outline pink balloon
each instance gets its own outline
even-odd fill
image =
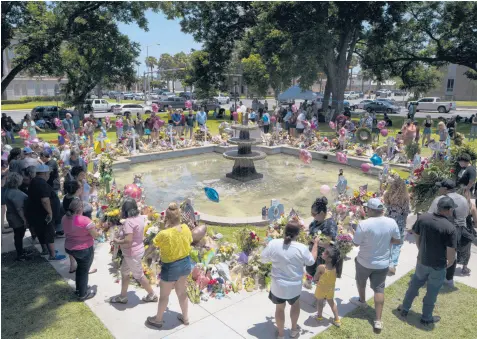
[[[362,171],[366,173],[369,172],[370,168],[371,168],[370,164],[366,163],[363,163],[361,166]]]
[[[327,185],[322,185],[320,188],[320,193],[324,195],[328,194],[331,190],[331,188]]]
[[[154,103],[151,105],[151,107],[153,112],[157,113],[159,109],[158,105]]]
[[[29,131],[25,129],[21,129],[23,130],[20,130],[18,134],[19,134],[19,136],[23,139],[28,139],[29,135]]]
[[[386,122],[384,121],[379,121],[377,124],[377,128],[380,129],[382,129],[386,127]]]
[[[39,139],[37,138],[33,138],[31,141],[31,143],[38,143],[39,141]]]
[[[346,164],[347,162],[347,158],[346,154],[342,153],[343,152],[338,152],[336,155],[336,157],[338,161],[339,162],[343,164]]]
[[[381,129],[381,131],[380,132],[382,136],[386,137],[388,134],[388,130],[386,129]]]
[[[192,108],[192,102],[189,100],[188,99],[185,103],[185,107],[189,109]]]
[[[312,158],[311,154],[308,150],[302,149],[300,152],[299,157],[304,163],[309,164],[311,163]]]
[[[339,133],[341,136],[345,136],[346,134],[346,129],[345,128],[341,128],[339,131]]]
[[[61,127],[62,125],[62,123],[60,119],[56,118],[55,117],[54,122],[55,126],[57,127]]]
[[[124,195],[130,197],[134,199],[138,199],[141,198],[142,194],[142,189],[135,184],[128,184],[127,186],[126,184],[124,191]]]
[[[67,134],[67,133],[65,129],[61,129],[57,132],[62,136],[68,135]]]
[[[27,147],[28,147],[32,144],[31,143],[29,140],[25,140],[24,142],[24,146]]]
[[[336,127],[335,123],[332,121],[329,122],[329,127],[334,130]]]

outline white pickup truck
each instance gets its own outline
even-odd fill
[[[443,101],[438,97],[427,97],[418,100],[416,110],[417,112],[422,111],[436,111],[440,113],[447,113],[451,111],[456,109],[456,103],[454,102],[447,101]]]
[[[91,107],[94,112],[108,112],[112,111],[112,107],[118,104],[114,103],[111,103],[103,99],[88,99],[84,101],[87,105],[91,106]]]

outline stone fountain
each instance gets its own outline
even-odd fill
[[[239,131],[239,138],[233,138],[229,139],[229,143],[238,145],[238,149],[224,152],[223,156],[227,159],[233,160],[235,161],[232,172],[226,174],[226,177],[242,182],[246,182],[257,179],[263,178],[263,174],[257,172],[254,165],[254,160],[260,160],[265,158],[266,154],[263,152],[251,149],[253,144],[261,143],[261,139],[250,138],[250,131],[256,130],[260,127],[256,125],[248,125],[248,114],[245,114],[242,124],[231,125],[231,129]]]

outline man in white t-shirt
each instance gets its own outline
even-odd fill
[[[277,323],[278,333],[277,338],[284,338],[285,308],[287,301],[291,306],[290,316],[292,324],[291,333],[291,337],[294,338],[300,333],[297,324],[300,312],[300,307],[299,298],[301,294],[302,286],[302,280],[304,272],[304,266],[309,266],[315,263],[318,251],[318,236],[316,239],[311,253],[308,246],[295,241],[301,230],[301,224],[290,221],[285,228],[285,239],[275,239],[269,242],[266,248],[261,252],[261,261],[264,263],[272,262],[271,279],[271,289],[269,294],[269,298],[276,306],[275,318]]]
[[[300,112],[297,118],[296,131],[297,129],[298,134],[303,134],[305,127],[304,123],[306,120],[306,116],[304,112],[305,111],[300,111]]]
[[[356,246],[359,246],[359,252],[355,260],[356,268],[356,279],[359,295],[358,299],[352,297],[351,302],[361,307],[367,307],[365,293],[368,277],[374,293],[374,297],[376,317],[374,324],[375,330],[381,330],[383,325],[381,319],[384,302],[384,296],[385,280],[388,272],[391,244],[400,244],[400,235],[399,228],[395,220],[388,217],[383,216],[384,210],[384,204],[377,198],[371,198],[366,205],[368,218],[360,222],[355,232],[353,241]]]

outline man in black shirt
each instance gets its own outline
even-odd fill
[[[457,181],[458,186],[462,186],[471,191],[476,181],[476,168],[471,165],[471,158],[469,154],[465,153],[458,158],[459,165],[461,169],[458,174],[458,183]]]
[[[49,255],[49,260],[62,260],[66,258],[65,255],[58,255],[55,251],[54,241],[55,239],[55,222],[58,218],[60,209],[59,200],[53,189],[47,182],[50,175],[50,168],[46,165],[38,165],[36,168],[36,177],[31,180],[28,191],[27,218],[30,224],[34,229],[43,250],[42,255]]]
[[[437,207],[438,213],[429,213],[421,215],[413,226],[413,231],[416,237],[416,244],[419,250],[418,259],[415,272],[411,280],[402,305],[397,308],[402,317],[406,317],[412,305],[413,301],[418,294],[420,288],[427,283],[427,291],[423,301],[423,305],[421,323],[426,325],[435,323],[439,321],[440,317],[432,315],[438,293],[444,282],[446,274],[446,268],[452,265],[455,260],[457,241],[455,233],[455,226],[447,219],[452,217],[454,209],[457,207],[452,198],[445,196],[439,200]]]

